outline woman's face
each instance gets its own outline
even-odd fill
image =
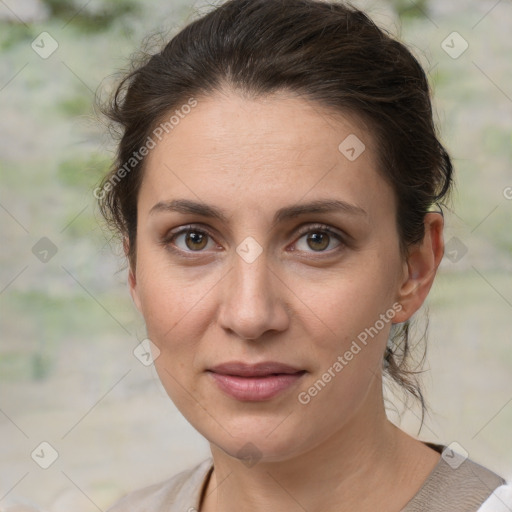
[[[391,324],[400,320],[399,290],[404,281],[404,264],[400,258],[393,191],[377,172],[374,140],[363,124],[345,116],[330,117],[318,106],[300,98],[282,94],[252,101],[232,92],[198,99],[198,104],[149,153],[138,202],[136,267],[130,277],[131,293],[145,320],[149,339],[159,348],[155,364],[164,387],[185,418],[212,443],[238,458],[248,445],[267,460],[282,460],[304,453],[352,423],[369,429],[380,399],[382,359]],[[235,397],[223,390],[208,369],[232,361],[254,364],[265,361],[282,362],[306,373],[280,379],[288,385],[274,396],[243,393]],[[311,210],[307,204],[338,201],[337,207]],[[174,209],[173,201],[200,203],[203,207]],[[254,387],[241,377],[234,379],[242,389]],[[304,211],[287,215],[288,209],[304,206]],[[190,227],[190,233],[172,235],[182,227]],[[206,206],[224,217],[209,215]],[[260,389],[273,384],[268,377]]]

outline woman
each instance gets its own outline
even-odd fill
[[[129,494],[110,511],[335,511],[384,512],[497,510],[511,499],[511,491],[503,478],[446,446],[420,442],[387,420],[382,393],[383,377],[388,375],[423,403],[422,396],[408,368],[408,324],[427,297],[443,254],[443,215],[432,208],[450,195],[453,165],[435,134],[428,83],[424,71],[408,50],[381,30],[361,11],[341,4],[307,0],[230,0],[183,29],[164,48],[122,80],[108,114],[123,130],[115,165],[97,192],[103,214],[121,234],[128,263],[131,298],[144,317],[156,368],[164,387],[183,415],[209,441],[213,457],[163,483]]]

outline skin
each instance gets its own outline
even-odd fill
[[[275,510],[322,512],[366,511],[397,512],[412,498],[439,460],[439,454],[394,426],[386,417],[382,394],[382,359],[392,322],[404,322],[420,308],[430,289],[443,253],[443,216],[429,212],[425,217],[425,239],[411,249],[407,261],[400,258],[394,191],[377,171],[376,150],[370,128],[353,116],[336,114],[289,92],[253,99],[229,89],[198,99],[198,105],[149,153],[138,201],[136,264],[129,272],[130,292],[146,323],[148,336],[161,352],[154,363],[167,393],[188,421],[209,441],[215,465],[200,512],[229,512],[242,509],[248,512]],[[237,359],[253,363],[268,360],[282,362],[308,371],[296,385],[265,402],[239,401],[222,393],[206,370],[217,364]],[[394,304],[401,304],[401,311],[305,406],[298,401],[298,394],[309,389],[365,329],[373,325]],[[326,198],[342,200],[366,211],[360,215],[343,212],[312,213],[273,224],[274,212],[285,206]],[[225,210],[227,221],[171,211],[149,211],[158,203],[176,199],[201,201]],[[344,236],[344,242],[325,234],[316,244],[297,228],[322,222]],[[349,134],[355,134],[367,147],[355,161],[350,161],[337,148]],[[249,264],[235,250],[250,235],[261,245],[262,253]],[[170,241],[169,231],[192,224],[211,235],[188,240],[185,233]],[[244,464],[238,452],[250,442],[259,459],[255,465]],[[309,233],[323,233],[315,227]]]

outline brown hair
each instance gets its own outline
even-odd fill
[[[284,90],[300,94],[335,112],[353,113],[368,123],[377,142],[379,170],[392,187],[397,199],[397,224],[402,254],[406,258],[408,247],[424,238],[424,217],[430,207],[448,196],[452,183],[452,166],[450,158],[437,136],[433,118],[428,80],[420,64],[406,47],[377,26],[367,15],[350,5],[320,0],[228,0],[207,14],[187,25],[156,54],[150,55],[123,78],[104,112],[122,131],[113,168],[100,185],[99,207],[107,222],[128,241],[128,260],[135,267],[137,198],[143,174],[144,158],[136,162],[127,171],[126,164],[145,143],[154,129],[179,106],[188,103],[193,96],[209,95],[225,86],[256,96]],[[421,402],[423,415],[426,409],[422,392],[409,363],[409,322],[394,326],[392,340],[385,353],[383,372]],[[122,179],[113,180],[124,164],[126,169]]]

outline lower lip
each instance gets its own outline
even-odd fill
[[[299,380],[306,372],[302,372],[293,374],[284,374],[272,375],[264,377],[244,377],[220,374],[209,371],[209,373],[221,390],[231,397],[243,401],[260,401],[269,400],[283,391],[289,388]]]

